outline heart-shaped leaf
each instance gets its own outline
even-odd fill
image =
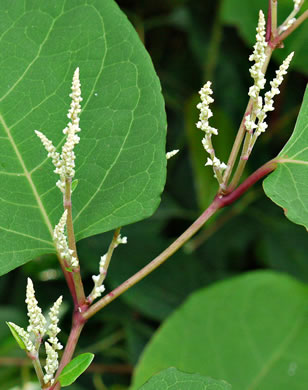
[[[94,357],[94,354],[90,353],[85,353],[76,357],[69,363],[65,366],[60,375],[57,380],[61,383],[62,388],[71,385],[88,367],[91,363]]]
[[[0,55],[1,59],[0,86],[0,177],[1,183],[0,206],[0,275],[42,254],[54,252],[52,232],[62,213],[62,195],[55,186],[57,180],[52,164],[33,130],[40,130],[59,147],[63,142],[63,131],[68,121],[66,117],[70,102],[69,95],[73,72],[79,65],[83,100],[82,105],[80,143],[76,148],[76,177],[78,185],[73,194],[73,215],[77,239],[103,232],[144,218],[152,214],[158,205],[165,180],[165,137],[166,123],[164,105],[159,82],[148,54],[133,28],[113,0],[66,0],[57,0],[42,2],[2,0],[0,4]]]
[[[308,287],[301,283],[285,275],[262,271],[250,273],[232,279],[217,283],[211,287],[200,290],[191,296],[162,326],[146,348],[136,369],[132,389],[137,389],[154,374],[170,366],[174,366],[187,372],[197,372],[202,375],[225,379],[234,389],[245,390],[305,390],[308,382],[308,356],[307,352],[308,338],[307,315]]]
[[[231,386],[227,383],[225,381],[217,380],[199,375],[200,374],[190,374],[182,372],[173,367],[162,371],[151,378],[147,383],[140,387],[140,390],[169,390],[173,389],[180,390],[231,390]]]
[[[287,217],[293,222],[305,226],[308,230],[308,189],[307,185],[308,175],[308,89],[307,87],[302,105],[293,134],[278,156],[280,162],[276,170],[267,177],[263,183],[263,187],[266,194],[274,202],[283,208]]]

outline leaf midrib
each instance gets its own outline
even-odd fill
[[[29,184],[42,216],[45,223],[51,236],[52,238],[53,236],[53,229],[45,208],[42,202],[35,185],[29,172],[27,168],[19,151],[10,131],[10,129],[7,125],[2,115],[0,113],[0,122],[2,125],[7,135],[12,147],[21,166],[24,173],[24,175]]]
[[[294,325],[292,330],[289,332],[287,336],[281,344],[277,349],[265,363],[259,373],[251,382],[247,387],[247,390],[255,390],[264,378],[265,378],[269,371],[279,359],[282,355],[283,353],[290,344],[293,339],[296,335],[298,331],[303,324],[303,319],[302,317],[298,319],[298,320]]]

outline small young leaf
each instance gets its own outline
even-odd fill
[[[62,387],[68,386],[72,384],[88,367],[91,363],[94,357],[94,354],[90,353],[85,353],[78,356],[65,366],[63,370],[58,379],[61,384]]]
[[[13,336],[17,342],[21,349],[26,350],[26,347],[22,339],[18,334],[15,329],[11,326],[9,322],[6,322],[6,323],[8,326]]]
[[[171,367],[155,375],[138,390],[168,390],[172,388],[179,389],[202,390],[231,390],[231,385],[224,381],[214,379],[197,374],[191,374],[182,372],[173,367]]]
[[[73,180],[71,187],[72,192],[74,192],[74,190],[75,190],[77,186],[79,181],[77,180],[79,179],[74,179],[76,180]]]

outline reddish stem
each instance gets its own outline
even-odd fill
[[[194,235],[216,211],[233,203],[249,189],[252,185],[272,171],[277,167],[277,161],[271,160],[258,169],[251,175],[237,188],[227,195],[217,195],[211,204],[195,222],[179,237],[166,249],[158,256],[148,264],[131,277],[86,310],[82,315],[86,321],[87,320],[100,310],[141,280],[163,263]]]
[[[267,17],[266,34],[266,42],[269,42],[271,40],[272,30],[272,5],[271,0],[268,0],[268,12]]]
[[[71,360],[75,350],[78,341],[82,330],[86,322],[86,321],[79,310],[76,310],[73,315],[72,328],[66,345],[61,360],[57,373],[55,377],[55,383],[47,390],[58,390],[61,388],[61,384],[57,380],[63,369]]]
[[[72,273],[67,271],[68,265],[67,265],[60,259],[59,258],[60,265],[65,278],[69,289],[73,300],[74,306],[75,307],[79,306],[78,305],[78,301],[77,299],[75,287]]]
[[[234,190],[230,193],[222,198],[221,203],[222,201],[222,206],[220,207],[225,207],[231,204],[239,198],[254,184],[259,180],[277,168],[278,162],[275,160],[271,160],[262,166],[258,169],[252,174],[240,185]]]

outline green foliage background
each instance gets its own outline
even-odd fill
[[[199,142],[201,135],[194,127],[198,114],[196,108],[197,92],[206,80],[212,79],[215,100],[212,126],[220,128],[220,136],[214,141],[221,159],[226,160],[232,138],[235,134],[248,99],[247,92],[251,82],[248,71],[251,41],[257,20],[257,8],[262,6],[265,11],[267,0],[245,2],[237,0],[212,1],[198,0],[152,0],[141,2],[137,0],[121,0],[117,2],[133,24],[150,55],[162,85],[168,121],[167,150],[178,148],[182,151],[169,162],[166,188],[161,205],[155,214],[149,219],[124,228],[122,233],[128,236],[129,245],[117,248],[108,276],[107,289],[115,287],[161,251],[191,223],[209,203],[216,188],[210,170],[203,167],[205,156]],[[82,335],[77,353],[92,352],[96,355],[92,369],[69,388],[73,390],[99,390],[103,389],[118,390],[128,388],[133,370],[145,346],[159,326],[195,290],[246,272],[261,269],[283,271],[303,282],[308,283],[308,241],[305,229],[286,221],[282,211],[267,198],[258,184],[233,206],[223,211],[216,219],[211,221],[209,233],[201,232],[198,241],[194,240],[158,270],[92,319]],[[60,294],[64,293],[67,306],[62,318],[63,340],[70,325],[70,299],[56,259],[52,255],[41,257],[0,278],[0,382],[5,390],[21,385],[32,377],[32,370],[22,364],[24,355],[18,350],[5,325],[7,319],[25,326],[25,307],[24,300],[26,277],[31,276],[35,284],[40,305],[46,309]],[[276,109],[269,118],[269,130],[259,140],[248,165],[248,174],[279,153],[292,132],[304,92],[307,75],[305,53],[301,50],[305,36],[302,28],[295,43],[288,39],[276,59],[284,57],[292,50],[296,50],[296,63],[284,82],[281,92],[275,103]],[[98,258],[106,251],[110,238],[108,233],[81,240],[78,245],[87,291],[92,287],[91,275],[97,273]],[[279,64],[274,60],[270,65],[268,73],[271,78]],[[234,15],[234,9],[241,11]],[[11,362],[20,364],[17,368]],[[293,3],[285,0],[282,4]]]

